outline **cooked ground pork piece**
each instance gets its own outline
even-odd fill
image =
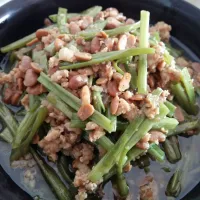
[[[59,60],[59,59],[54,56],[55,57],[50,57],[49,62],[49,68],[53,68],[57,66],[58,66]]]
[[[123,169],[124,172],[128,172],[131,171],[132,167],[132,163],[131,165],[129,161],[128,165],[127,163]]]
[[[115,71],[112,66],[112,63],[110,62],[105,63],[107,64],[100,64],[99,69],[100,69],[99,72],[99,76],[101,77],[108,78],[110,81],[112,78],[113,74]]]
[[[65,47],[61,49],[60,48],[59,55],[59,60],[70,62],[76,61],[75,60],[74,51],[66,47]]]
[[[151,94],[150,92],[145,99],[145,103],[143,107],[143,111],[148,118],[153,119],[158,113],[159,115],[159,97]]]
[[[119,91],[124,91],[128,89],[129,87],[130,82],[131,78],[131,74],[130,73],[126,73],[122,76],[124,77],[120,80],[119,85],[118,87]]]
[[[107,8],[104,12],[104,16],[107,17],[116,17],[119,13],[119,12],[116,8],[110,7],[111,8]]]
[[[123,93],[122,94],[123,96],[122,97],[126,100],[128,100],[133,98],[133,93],[132,92],[127,90],[128,91],[126,91]]]
[[[69,30],[71,34],[75,34],[81,31],[81,29],[79,25],[75,22],[70,22],[69,26]]]
[[[146,133],[144,137],[139,141],[142,142],[148,142],[150,139],[151,135],[148,133]]]
[[[10,88],[6,88],[4,91],[3,101],[8,104],[15,105],[15,106],[19,105],[19,100],[22,94],[22,92],[20,91],[13,90]]]
[[[36,163],[31,154],[29,153],[27,154],[19,159],[19,160],[14,161],[11,163],[11,167],[14,168],[21,168],[19,169],[27,168],[31,168],[35,166],[36,164]]]
[[[141,149],[146,150],[149,148],[149,143],[147,142],[140,142],[140,140],[137,144],[136,142],[136,146]]]
[[[117,115],[125,114],[131,110],[131,106],[127,101],[122,98],[120,98],[119,100],[118,109],[117,107],[117,112],[114,114],[116,115],[119,116]]]
[[[118,39],[116,38],[107,38],[104,40],[104,44],[106,48],[107,46],[107,51],[113,51],[115,48],[116,43],[117,45]]]
[[[75,197],[76,200],[83,200],[87,199],[87,195],[88,196],[85,190],[84,189],[80,189],[79,188],[78,193]]]
[[[76,144],[73,148],[71,152],[71,156],[81,163],[87,165],[91,162],[90,161],[94,158],[93,150],[94,152],[94,147],[91,145],[87,143],[78,143],[80,144]]]
[[[87,27],[93,23],[93,17],[89,16],[83,16],[79,23],[80,24],[80,28],[83,30],[87,28]]]
[[[86,130],[95,130],[96,129],[100,127],[95,123],[93,122],[88,122],[86,125],[85,131]]]
[[[100,146],[98,144],[99,157],[101,158],[105,155],[107,151]]]
[[[154,73],[156,72],[157,67],[161,61],[162,62],[164,59],[164,57],[163,57],[165,50],[165,46],[161,41],[158,45],[153,47],[155,50],[155,54],[148,54],[147,58],[148,64],[148,71]]]
[[[80,192],[84,191],[93,192],[97,189],[98,184],[100,184],[100,182],[96,183],[93,183],[88,180],[88,175],[91,170],[88,166],[84,164],[77,160],[76,159],[73,163],[73,168],[76,168],[77,170],[75,174],[74,182],[74,186],[77,187],[79,187],[79,190]],[[79,193],[76,197],[77,200],[80,196],[82,197],[81,193],[79,196]],[[86,196],[85,194],[84,197]]]
[[[155,24],[155,25],[150,28],[150,33],[159,32],[161,39],[161,40],[165,41],[169,41],[170,36],[170,32],[172,29],[172,27],[164,22],[162,21]]]
[[[103,128],[99,127],[95,128],[92,132],[89,133],[89,140],[92,142],[94,142],[106,134]]]
[[[131,121],[137,116],[142,113],[140,109],[139,111],[139,108],[133,103],[131,103],[130,106],[130,111],[126,112],[123,116],[124,118],[130,121]]]
[[[117,27],[121,25],[121,22],[115,18],[113,17],[108,17],[107,20],[106,28],[109,29],[117,28]]]
[[[30,94],[37,95],[41,94],[45,92],[46,92],[46,90],[43,85],[39,84],[35,84],[37,85],[31,87],[27,87],[26,92]]]
[[[93,183],[88,180],[88,175],[90,171],[87,172],[82,170],[83,169],[78,169],[80,170],[77,170],[75,175],[74,182],[75,187],[79,187],[84,188],[88,191],[92,192],[95,191],[96,187],[97,189],[97,184]]]
[[[11,83],[13,78],[11,74],[0,73],[0,84],[2,85],[6,83]]]
[[[58,83],[67,82],[68,80],[69,75],[69,71],[67,70],[59,70],[57,71],[53,74],[51,76],[51,80],[54,82]]]
[[[45,100],[43,100],[42,103],[42,105],[46,107],[48,109],[48,113],[47,117],[45,121],[48,123],[50,123],[51,126],[57,126],[64,123],[67,118],[64,114],[65,113],[63,113],[54,107],[49,102]]]
[[[152,142],[157,143],[155,144],[159,144],[159,142],[164,142],[166,138],[166,135],[162,132],[154,130],[153,130],[149,132],[151,136],[150,137],[149,141]]]
[[[142,182],[139,187],[140,191],[139,194],[140,195],[139,198],[141,200],[158,200],[158,188],[157,184],[154,180],[152,176],[146,176],[144,180]]]
[[[57,159],[57,152],[58,152],[62,150],[70,150],[75,143],[79,140],[80,132],[81,131],[77,131],[75,132],[66,128],[69,127],[69,124],[65,123],[67,124],[62,124],[58,126],[52,127],[51,128],[47,135],[43,139],[39,141],[38,145],[43,149],[44,153],[45,153],[54,161],[58,160]]]

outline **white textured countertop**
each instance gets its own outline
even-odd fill
[[[185,0],[188,2],[193,4],[199,8],[200,8],[200,0]]]

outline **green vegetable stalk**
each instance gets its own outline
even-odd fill
[[[4,141],[8,143],[12,143],[13,137],[13,135],[12,135],[10,130],[7,128],[5,128],[0,134],[0,138],[4,140]]]
[[[179,142],[177,136],[172,136],[168,138],[167,138],[163,144],[163,147],[167,158],[169,162],[173,164],[179,161],[182,157],[180,149]]]
[[[129,49],[117,51],[105,52],[102,53],[102,52],[94,54],[93,55],[92,59],[89,61],[83,62],[79,62],[72,64],[68,64],[70,65],[60,67],[60,69],[77,69],[82,68],[88,66],[92,66],[90,65],[97,64],[103,62],[116,60],[132,56],[140,55],[145,54],[151,54],[155,52],[155,50],[151,48],[131,48]]]
[[[101,113],[104,112],[105,112],[105,106],[104,106],[102,98],[101,93],[102,92],[93,90],[92,95],[93,103],[95,110],[96,110]]]
[[[162,163],[164,160],[165,156],[165,152],[163,152],[157,144],[152,144],[150,148],[148,149],[148,153],[157,160],[157,161]]]
[[[29,110],[24,118],[17,129],[16,128],[16,132],[15,137],[12,144],[12,148],[18,148],[26,137],[28,136],[32,126],[35,121],[38,111],[39,105],[40,107],[40,102],[35,102],[34,107],[33,106],[32,110]]]
[[[169,117],[173,117],[176,109],[176,106],[172,103],[170,101],[166,101],[165,104],[168,108],[170,111],[168,115]]]
[[[138,92],[142,94],[146,94],[147,92],[147,55],[143,54],[145,55],[140,55],[139,58],[138,76],[137,82]],[[150,13],[147,11],[141,11],[140,18],[141,23],[140,30],[140,36],[139,47],[142,48],[148,48],[149,46],[149,21]]]
[[[65,33],[69,33],[69,31],[66,25],[66,20],[67,22],[66,17],[67,13],[67,9],[59,7],[58,9],[57,22],[57,23],[60,33],[64,34]]]
[[[89,175],[89,179],[93,182],[95,182],[99,180],[107,173],[108,173],[115,163],[118,156],[125,146],[127,142],[130,138],[136,131],[145,118],[143,117],[139,117],[132,121],[125,131],[116,143],[106,154],[98,163],[92,170]]]
[[[145,150],[138,148],[135,146],[127,153],[127,160],[125,165],[130,162],[133,161],[137,160],[135,159],[137,158],[145,153]],[[163,152],[160,148],[158,151],[156,151],[159,147],[153,143],[151,144],[150,145],[150,146],[148,150],[148,152],[151,151],[154,158],[155,157],[156,159],[156,156],[158,160],[160,160],[164,159]],[[117,173],[117,168],[114,166],[108,173],[103,176],[104,182],[108,181],[111,177]],[[153,148],[157,147],[156,148],[156,149]]]
[[[146,119],[144,121],[140,126],[136,133],[132,135],[132,136],[127,143],[126,146],[122,152],[119,159],[119,166],[123,167],[123,166],[126,161],[126,155],[130,149],[134,147],[139,140],[143,137],[144,137],[147,132],[152,129],[153,124],[157,123],[157,119],[161,119],[165,117],[169,112],[168,108],[163,104],[161,104],[160,107],[160,112],[154,120]],[[155,92],[157,92],[156,90]]]
[[[127,63],[124,64],[125,68],[125,70],[131,74],[130,88],[132,89],[136,89],[137,87],[137,73],[136,68],[133,67],[129,65],[128,61]]]
[[[3,120],[9,130],[12,135],[12,136],[16,135],[16,131],[18,126],[17,122],[7,107],[1,102],[0,103],[0,116],[1,120]]]
[[[126,180],[123,174],[116,174],[112,179],[112,183],[114,187],[117,191],[120,197],[121,198],[123,199],[127,197],[129,193],[129,188],[127,184]]]
[[[59,110],[63,112],[67,117],[71,119],[72,117],[72,113],[73,115],[74,110],[66,104],[61,100],[57,96],[50,92],[47,96],[46,99],[46,100]]]
[[[11,162],[12,161],[16,160],[25,155],[29,151],[31,142],[32,141],[34,136],[37,132],[40,127],[43,123],[46,118],[48,111],[46,107],[40,107],[36,112],[35,110],[36,116],[37,117],[32,118],[32,116],[30,116],[31,120],[29,120],[33,123],[29,125],[31,126],[26,128],[28,128],[28,130],[25,130],[24,128],[24,133],[29,133],[26,135],[21,135],[20,133],[20,139],[22,138],[21,142],[20,143],[16,143],[17,137],[18,139],[17,134],[15,138],[12,146],[13,146],[10,158]],[[33,118],[34,121],[32,121]]]
[[[168,137],[175,135],[181,134],[191,130],[195,130],[200,128],[200,122],[197,118],[197,120],[195,120],[187,122],[182,123],[178,125],[175,129],[171,129],[167,134],[167,138]]]
[[[162,119],[153,125],[152,129],[156,129],[154,130],[164,128],[165,130],[169,130],[168,134],[167,134],[168,136],[171,131],[174,131],[174,128],[175,130],[179,123],[175,118],[174,118],[172,118],[166,117]]]
[[[66,13],[66,23],[68,18],[69,19],[76,16],[86,16],[84,15],[95,17],[102,9],[102,7],[100,6],[96,6],[89,8],[81,13]],[[49,15],[49,17],[55,24],[57,21],[57,19],[58,15],[56,14],[51,14],[53,15]]]
[[[100,6],[94,6],[92,7],[91,7],[83,11],[81,14],[82,15],[95,17],[102,9],[102,7]]]
[[[16,49],[18,49],[24,46],[29,42],[35,38],[36,38],[36,37],[35,33],[33,33],[29,35],[24,37],[24,38],[18,40],[8,45],[1,48],[0,50],[2,53],[6,53],[10,51],[12,51]],[[56,25],[52,25],[50,26],[49,26],[46,28],[44,29],[48,29],[53,27]]]
[[[140,26],[140,22],[136,22],[138,23],[128,25],[124,25],[110,30],[104,30],[105,33],[110,37],[114,36],[128,32],[129,32],[133,31],[139,28]],[[100,32],[101,31],[97,29],[91,29],[89,30],[85,30],[78,33],[77,32],[77,36],[81,36],[82,37],[86,39],[84,40],[90,40],[96,36],[96,34]]]
[[[73,199],[71,194],[70,192],[64,184],[56,173],[54,169],[48,165],[36,151],[32,148],[30,148],[30,150],[41,171],[44,177],[55,195],[58,199],[59,200],[71,200]]]
[[[176,171],[170,179],[166,189],[166,192],[165,192],[167,196],[176,197],[178,197],[179,193],[180,195],[181,189],[181,184],[180,180],[181,172],[180,170],[176,170]]]

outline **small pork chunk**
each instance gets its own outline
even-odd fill
[[[70,49],[66,47],[65,47],[61,49],[60,48],[59,55],[59,60],[70,62],[73,62],[75,59],[74,55],[74,51],[73,51]]]
[[[118,91],[124,91],[128,89],[129,87],[130,82],[131,78],[131,74],[129,73],[125,73],[123,76],[123,77],[119,83],[118,89],[120,90]]]

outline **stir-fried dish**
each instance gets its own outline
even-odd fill
[[[0,116],[5,125],[0,137],[11,145],[12,150],[10,157],[11,167],[15,167],[23,160],[29,160],[29,164],[36,162],[46,181],[58,200],[68,200],[72,199],[83,200],[88,198],[95,194],[101,199],[103,195],[102,190],[107,182],[111,181],[116,199],[123,199],[129,196],[129,186],[124,175],[138,166],[148,172],[149,159],[161,163],[165,160],[174,164],[181,160],[182,156],[180,149],[178,135],[192,136],[198,133],[199,123],[197,116],[198,112],[196,97],[200,87],[200,64],[189,61],[180,55],[180,51],[176,50],[169,45],[170,32],[172,27],[164,22],[160,22],[150,27],[150,12],[141,10],[139,22],[127,17],[114,8],[109,8],[103,11],[101,6],[95,6],[80,13],[68,13],[66,8],[59,8],[57,14],[50,15],[49,19],[45,19],[45,27],[38,30],[34,33],[0,49],[2,53],[8,53],[9,63],[12,67],[9,73],[0,72],[0,81],[2,93],[2,101],[0,105]],[[139,187],[138,199],[145,200],[157,199],[158,192],[155,188],[153,177],[147,176],[143,183]],[[181,170],[179,166],[165,186],[166,196],[177,197],[181,190]],[[10,110],[10,105],[21,108],[14,115]],[[58,171],[52,168],[52,163],[57,166]],[[32,176],[27,173],[27,177]]]

